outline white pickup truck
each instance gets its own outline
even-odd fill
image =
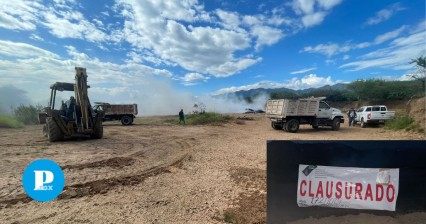
[[[363,128],[367,126],[367,124],[383,124],[388,120],[392,119],[396,116],[394,111],[388,111],[386,106],[382,105],[375,105],[373,106],[364,106],[358,109],[356,113],[357,113],[355,120],[355,123],[360,123],[361,127]]]

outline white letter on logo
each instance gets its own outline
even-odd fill
[[[34,171],[35,175],[35,189],[33,190],[43,190],[43,185],[46,184],[50,183],[53,181],[54,177],[53,173],[50,171],[44,171],[42,170],[38,171],[36,170]],[[44,175],[42,174],[45,174],[45,180],[43,180]]]

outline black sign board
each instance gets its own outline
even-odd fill
[[[394,216],[399,214],[422,211],[426,212],[426,141],[267,141],[267,223],[284,223],[310,217],[322,217],[366,213],[370,214]],[[297,191],[299,164],[305,164],[317,166],[326,166],[372,168],[399,168],[399,192],[395,211],[365,210],[318,207],[297,207]],[[308,168],[302,172],[310,172]]]

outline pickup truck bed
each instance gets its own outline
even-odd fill
[[[356,119],[355,117],[355,122],[360,123],[362,127],[366,127],[367,124],[383,124],[387,121],[394,118],[395,116],[395,112],[393,111],[388,111],[386,106],[382,105],[376,105],[374,106],[364,106],[358,109]]]

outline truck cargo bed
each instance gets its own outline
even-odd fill
[[[266,116],[270,118],[284,118],[288,116],[316,116],[319,106],[320,101],[325,98],[308,98],[306,99],[293,100],[287,99],[271,100],[267,101]]]

